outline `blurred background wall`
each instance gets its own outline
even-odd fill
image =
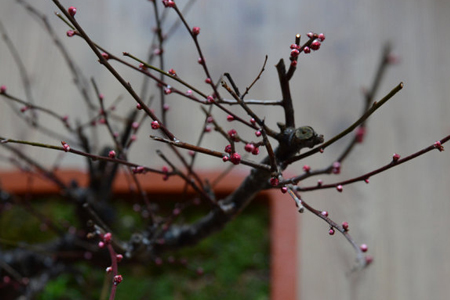
[[[450,132],[450,123],[447,116],[450,112],[450,58],[448,52],[450,44],[450,1],[370,0],[261,1],[251,0],[198,0],[186,17],[190,25],[202,27],[199,39],[214,81],[224,72],[230,72],[242,90],[251,83],[261,68],[265,54],[269,56],[267,67],[261,79],[250,92],[249,99],[280,99],[280,91],[275,66],[281,57],[287,61],[295,34],[305,34],[309,31],[326,33],[326,40],[319,51],[300,58],[297,72],[291,84],[298,125],[310,125],[328,139],[359,118],[363,101],[361,89],[371,84],[385,42],[391,42],[401,62],[388,70],[376,98],[380,98],[402,80],[405,84],[404,89],[370,118],[367,138],[344,163],[340,177],[323,178],[325,182],[357,176],[389,162],[394,151],[404,156],[430,145]],[[302,194],[304,199],[317,208],[329,211],[331,218],[338,222],[349,221],[351,234],[358,242],[367,243],[375,263],[365,271],[348,274],[354,263],[355,256],[349,244],[339,234],[330,237],[325,223],[308,213],[298,216],[301,227],[299,299],[447,299],[450,293],[449,222],[450,204],[450,159],[447,152],[434,151],[425,156],[370,179],[370,184],[360,183],[345,187],[343,193],[327,191]],[[77,91],[72,85],[70,75],[59,53],[41,26],[15,1],[10,0],[0,3],[0,20],[17,48],[29,74],[35,102],[63,113],[77,114],[81,119],[86,114]],[[96,42],[117,55],[127,51],[141,57],[146,55],[154,22],[150,2],[141,0],[117,1],[92,1],[61,1],[66,6],[77,6],[77,19]],[[126,110],[132,108],[134,102],[105,69],[96,62],[96,58],[79,38],[65,38],[67,27],[52,14],[57,9],[50,1],[33,1],[35,7],[46,14],[76,61],[88,78],[94,76],[101,91],[110,103],[119,95],[123,95]],[[192,83],[202,86],[204,80],[192,42],[182,27],[172,35],[167,52],[166,69],[173,68]],[[177,128],[176,135],[194,143],[197,135],[191,136],[202,122],[198,106],[178,98],[168,99],[171,106],[169,122]],[[0,132],[2,136],[59,144],[58,140],[25,128],[4,102],[0,104]],[[25,97],[17,67],[4,44],[0,42],[0,85],[6,85],[10,94]],[[134,161],[149,164],[150,153],[160,146],[150,142],[145,135],[140,137],[140,150],[133,152]],[[323,167],[331,163],[345,145],[344,141],[327,150],[322,156],[306,161],[313,167]],[[57,157],[57,153],[24,147],[24,151],[50,166]],[[265,107],[258,110],[271,126],[283,118],[279,108]],[[66,155],[63,162],[69,167],[84,167],[83,159]],[[205,168],[216,168],[222,162],[206,157],[201,157]],[[127,80],[139,87],[142,78],[124,69]],[[212,136],[206,141],[205,146],[216,147],[221,138]],[[49,120],[49,126],[57,129],[60,123]],[[302,162],[290,172],[301,172]],[[3,162],[3,168],[11,167]]]

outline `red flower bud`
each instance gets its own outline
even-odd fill
[[[244,148],[246,150],[244,151],[250,152],[254,152],[252,151],[256,148],[255,147],[253,144],[249,143],[247,144],[246,144]]]
[[[76,13],[77,9],[74,7],[72,6],[68,8],[68,12],[70,16],[74,17],[74,16]]]
[[[241,158],[240,154],[237,153],[233,153],[230,158],[230,160],[233,164],[238,165],[240,163],[241,159]]]
[[[200,27],[193,27],[192,32],[194,36],[197,36],[200,32]]]
[[[279,182],[278,178],[274,177],[273,177],[271,178],[270,179],[270,183],[272,186],[276,186],[280,183]]]
[[[123,278],[122,275],[118,275],[114,276],[114,285],[118,285],[121,281],[122,283]]]
[[[109,157],[111,158],[115,158],[116,156],[116,152],[113,150],[112,149],[109,153]]]
[[[156,130],[160,128],[160,126],[159,122],[155,120],[155,122],[154,120],[151,124],[152,129]]]
[[[368,246],[365,244],[361,244],[360,246],[360,250],[363,252],[367,252],[368,250]]]

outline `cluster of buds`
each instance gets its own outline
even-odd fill
[[[312,42],[308,48],[308,46],[304,47],[303,52],[306,54],[310,53],[312,49],[313,50],[316,51],[320,49],[321,43],[325,40],[325,36],[323,33],[317,34],[310,32],[306,35],[311,39],[315,38]]]
[[[339,162],[334,162],[332,166],[332,173],[335,174],[340,174],[341,170],[340,171],[341,167],[341,163]]]
[[[163,178],[164,181],[167,181],[169,177],[168,172],[169,174],[169,171],[168,167],[164,166],[162,168],[162,172],[164,173]]]
[[[98,244],[99,248],[103,248],[107,245],[111,243],[112,237],[112,235],[109,231],[101,236],[101,240]]]

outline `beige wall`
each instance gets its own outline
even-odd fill
[[[210,0],[199,1],[187,18],[191,25],[201,27],[200,41],[215,79],[224,72],[231,72],[242,89],[250,83],[259,70],[265,55],[269,55],[268,65],[262,79],[253,89],[250,97],[257,99],[276,99],[281,97],[274,66],[281,57],[287,58],[295,34],[311,31],[324,32],[327,38],[319,52],[301,58],[298,73],[293,80],[292,91],[296,101],[298,125],[309,124],[327,137],[332,136],[358,118],[362,105],[361,88],[371,83],[384,41],[391,41],[402,62],[390,70],[380,88],[379,97],[403,80],[405,89],[370,119],[366,142],[355,150],[342,169],[342,178],[359,175],[390,161],[392,153],[397,152],[403,156],[429,145],[450,132],[448,117],[450,110],[450,58],[447,53],[450,48],[450,1],[373,0],[355,1],[320,0],[312,1],[288,1]],[[317,208],[327,210],[336,222],[348,221],[354,239],[369,244],[369,251],[375,258],[374,264],[365,271],[346,276],[354,261],[354,253],[341,235],[329,237],[327,225],[308,212],[298,217],[301,224],[300,299],[447,299],[450,292],[449,228],[450,196],[450,161],[448,152],[439,153],[435,151],[408,164],[372,178],[370,184],[356,184],[345,188],[343,193],[328,191],[303,195],[304,199]],[[13,1],[4,1],[0,6],[0,19],[16,44],[30,74],[35,101],[53,107],[62,113],[77,111],[81,106],[77,92],[71,87],[67,71],[57,52],[39,26]],[[77,18],[96,41],[118,55],[125,50],[143,57],[150,37],[147,21],[152,19],[147,1],[81,1],[63,2],[78,7]],[[101,90],[109,101],[123,94],[129,109],[133,105],[126,93],[97,62],[80,39],[64,39],[87,76],[95,76]],[[178,45],[167,50],[171,61],[166,63],[194,83],[201,84],[203,80],[191,42],[180,30],[174,36]],[[182,117],[171,117],[178,136],[185,137],[201,122],[197,107],[183,100],[170,99],[174,114],[181,113]],[[21,128],[4,103],[0,103],[0,133],[9,137],[60,143],[55,139]],[[15,66],[3,43],[0,43],[0,84],[6,84],[11,93],[24,96]],[[327,150],[320,158],[307,161],[314,167],[325,166],[334,159],[344,143]],[[141,149],[151,149],[133,153],[136,161],[148,164],[149,153],[160,146],[146,141],[143,134]],[[52,23],[58,25],[63,39],[66,28],[51,14],[56,9],[50,1],[39,1],[35,6],[49,14]],[[266,107],[260,110],[272,126],[281,115],[279,109]],[[56,157],[55,153],[33,149],[34,156],[50,164]],[[77,157],[65,157],[64,161],[73,166],[83,164]],[[132,73],[125,73],[128,79],[138,87],[141,80]],[[212,168],[222,162],[204,157],[205,164]],[[204,145],[214,147],[222,139],[211,138]],[[193,123],[186,127],[186,120]],[[323,179],[330,182],[337,178]]]

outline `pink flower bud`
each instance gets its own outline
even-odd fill
[[[123,255],[121,254],[117,254],[116,257],[117,262],[121,262],[123,258]]]
[[[229,159],[229,157],[227,156],[223,156],[222,158],[223,162],[227,162]]]
[[[299,53],[300,53],[299,50],[295,49],[294,48],[291,52],[291,57],[295,57],[294,58],[298,57]]]
[[[2,85],[0,88],[0,94],[5,94],[7,89],[5,85]]]
[[[175,5],[174,1],[170,0],[163,0],[162,2],[165,7],[174,7]]]
[[[258,155],[260,151],[259,148],[260,147],[255,147],[253,151],[252,152],[253,155]]]
[[[156,130],[160,128],[160,126],[159,122],[155,120],[155,122],[154,120],[151,124],[152,129]]]
[[[284,195],[287,191],[289,189],[285,186],[284,185],[281,189],[281,191]]]
[[[200,64],[204,64],[204,60],[200,57],[199,59],[198,57],[198,63]]]
[[[361,244],[360,246],[360,250],[363,252],[367,252],[368,250],[368,246],[365,244]]]
[[[237,131],[234,129],[232,129],[228,131],[228,135],[232,140],[237,141]]]
[[[256,136],[259,137],[262,135],[261,131],[259,130],[258,129],[255,133]]]
[[[109,243],[110,242],[112,238],[112,234],[110,232],[106,232],[108,233],[105,233],[103,237],[103,241],[106,243]]]
[[[335,231],[333,228],[330,228],[328,233],[330,234],[328,235],[334,235]]]
[[[269,181],[272,186],[277,186],[279,183],[279,179],[275,177],[270,178],[270,181]]]
[[[344,222],[343,221],[342,226],[345,231],[348,231],[349,229],[349,227],[348,222]]]
[[[356,132],[356,142],[361,143],[363,142],[364,136],[366,131],[365,127],[359,127]]]
[[[232,152],[232,148],[230,144],[229,144],[225,147],[224,151],[227,153],[231,153]]]
[[[76,33],[72,30],[68,30],[66,33],[67,36],[70,37],[74,36],[75,34]]]
[[[318,41],[319,39],[322,43],[325,39],[325,35],[322,33],[321,32],[318,36]]]
[[[342,192],[343,188],[342,185],[338,185],[336,188],[338,192]]]
[[[164,88],[164,94],[167,95],[171,94],[172,92],[172,90],[170,86],[166,86],[168,87]]]
[[[440,141],[436,141],[434,144],[434,147],[440,151],[440,152],[444,151],[444,147],[442,145]]]
[[[311,50],[310,48],[306,46],[306,47],[303,48],[303,52],[306,54],[308,54],[312,51]]]
[[[102,54],[101,52],[101,56],[106,60],[109,60],[110,57],[109,56],[107,53],[103,52]]]
[[[237,165],[241,162],[241,158],[240,154],[236,153],[233,153],[230,158],[230,160],[233,164]]]
[[[247,143],[249,144],[246,144],[244,148],[246,150],[244,151],[250,152],[254,152],[252,151],[256,148],[255,147],[252,143]]]
[[[393,156],[393,162],[397,162],[400,158],[400,155],[396,153],[394,153]]]
[[[192,32],[194,36],[197,36],[200,32],[200,27],[193,27]]]
[[[122,275],[117,275],[115,276],[114,277],[114,285],[117,285],[123,281],[123,279]]]
[[[340,170],[341,166],[340,162],[334,162],[332,166],[332,173],[335,174],[340,174]]]
[[[209,84],[213,83],[212,82],[211,78],[206,78],[205,81],[205,83]]]
[[[235,117],[234,119],[234,116],[230,115],[227,116],[227,121],[230,121],[228,122],[234,121]]]
[[[112,267],[110,266],[106,268],[106,272],[109,273],[113,272],[112,271]]]
[[[169,69],[168,73],[170,74],[168,75],[175,76],[177,75],[175,70],[173,69]]]
[[[111,158],[115,158],[116,156],[116,152],[113,150],[112,149],[109,153],[109,157]]]
[[[311,168],[309,165],[305,165],[304,164],[303,169],[306,173],[310,172]]]
[[[322,216],[327,217],[328,217],[328,212],[326,211],[322,211],[321,214]]]
[[[68,12],[70,16],[74,17],[77,11],[78,10],[74,7],[72,6],[68,8]]]
[[[320,41],[318,40],[316,40],[312,42],[310,46],[311,49],[314,50],[319,50],[319,49],[321,45]]]
[[[207,102],[210,103],[214,103],[215,102],[213,97],[212,96],[208,96],[207,98]]]

